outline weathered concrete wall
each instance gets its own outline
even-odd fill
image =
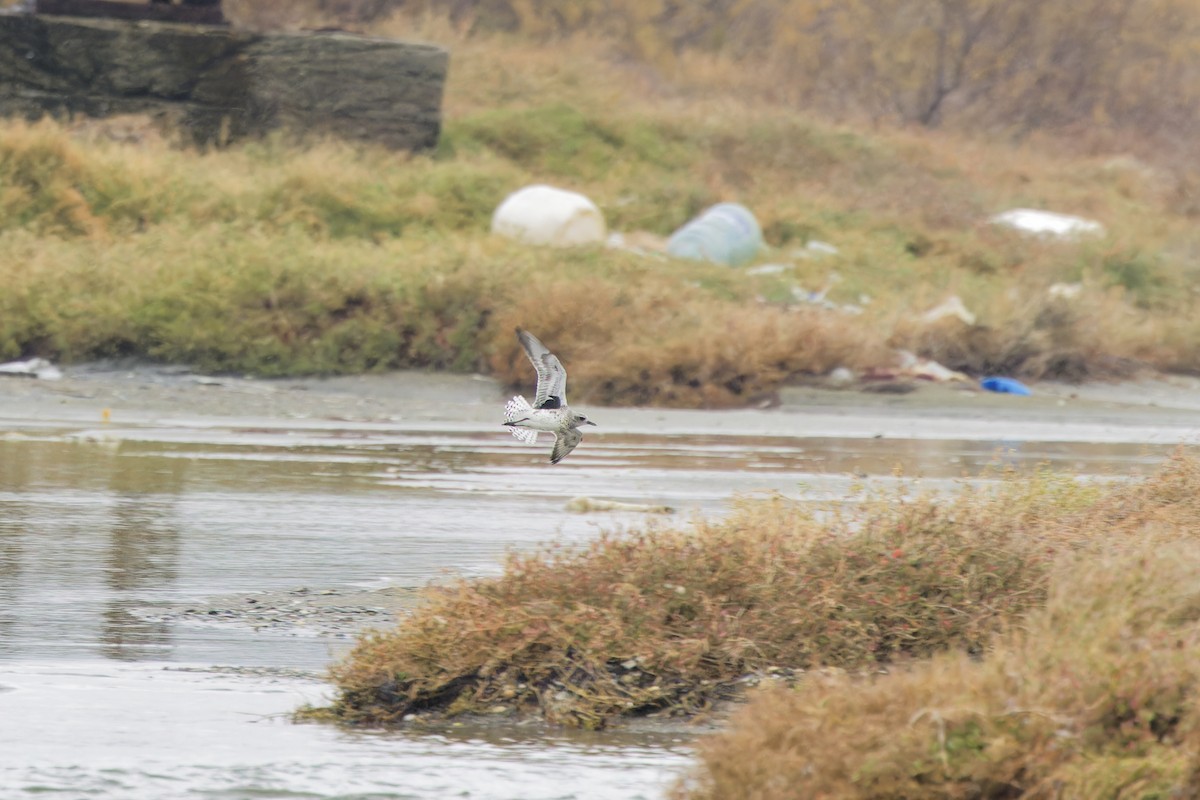
[[[147,113],[163,116],[187,130],[197,142],[218,143],[283,128],[299,133],[332,134],[410,150],[434,147],[440,130],[441,104],[449,54],[439,47],[335,33],[263,34],[207,26],[14,14],[0,16],[0,114],[33,118],[49,113],[57,116]]]

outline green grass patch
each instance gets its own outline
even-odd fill
[[[665,121],[656,125],[647,120],[592,116],[566,103],[526,108],[506,108],[479,112],[449,127],[438,148],[443,159],[462,151],[486,149],[535,173],[593,181],[607,174],[616,162],[624,164],[653,165],[661,169],[679,168],[695,160],[696,141]]]
[[[115,354],[183,362],[201,369],[265,375],[336,373],[415,366],[486,371],[512,381],[524,367],[512,342],[512,326],[532,328],[569,361],[574,395],[593,403],[720,407],[760,403],[787,382],[833,369],[889,366],[902,347],[967,373],[1081,379],[1127,375],[1141,367],[1200,370],[1192,259],[1200,244],[1186,210],[1152,170],[1079,156],[1068,158],[948,137],[856,128],[820,121],[780,103],[748,103],[729,90],[702,98],[678,91],[662,75],[658,94],[639,94],[637,76],[588,47],[484,38],[456,41],[441,146],[434,155],[414,156],[332,141],[297,146],[280,137],[206,153],[171,148],[145,121],[131,142],[105,139],[103,122],[80,127],[5,122],[0,145],[0,358],[40,356],[67,362]],[[581,191],[599,204],[613,231],[666,235],[714,202],[736,200],[753,209],[773,247],[761,257],[792,268],[773,276],[594,249],[549,250],[491,240],[487,233],[492,212],[510,191],[538,181]],[[986,216],[1019,204],[1095,216],[1112,232],[1098,242],[1053,244],[993,229]],[[920,315],[956,293],[977,316],[976,325],[925,325]],[[861,317],[810,307],[794,299],[825,287],[832,302],[866,307]],[[1074,302],[1055,301],[1047,292],[1054,283],[1079,281],[1083,288]],[[838,256],[796,252],[814,238],[835,244]]]
[[[572,365],[573,395],[588,403],[733,406],[764,398],[795,377],[882,356],[882,347],[821,314],[762,307],[748,319],[741,310],[754,302],[726,270],[696,264],[651,262],[623,253],[584,250],[564,264],[556,250],[527,248],[487,236],[463,234],[452,241],[414,236],[373,241],[312,236],[302,225],[282,228],[214,223],[199,229],[165,225],[113,242],[93,237],[43,238],[22,232],[0,234],[0,271],[7,289],[0,297],[0,359],[35,353],[73,361],[116,355],[136,355],[218,371],[234,371],[259,375],[329,374],[412,367],[491,372],[515,383],[527,381],[527,365],[511,333],[517,325],[539,330]]]

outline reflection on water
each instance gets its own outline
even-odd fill
[[[553,540],[581,543],[605,528],[644,524],[644,518],[628,514],[577,515],[564,512],[565,501],[578,495],[675,507],[680,521],[695,513],[720,514],[733,494],[774,490],[800,498],[846,500],[864,483],[887,486],[898,473],[948,488],[1000,464],[1024,470],[1042,462],[1087,474],[1131,475],[1150,470],[1167,451],[1152,446],[724,436],[591,435],[565,464],[549,468],[545,448],[527,449],[494,431],[308,426],[298,428],[132,430],[85,437],[43,431],[33,438],[0,438],[0,753],[0,797],[40,790],[114,798],[373,797],[617,798],[657,797],[688,761],[686,742],[603,734],[595,741],[472,735],[350,734],[324,726],[290,725],[281,715],[327,690],[313,681],[180,671],[183,664],[323,669],[348,642],[283,630],[193,624],[150,613],[168,603],[193,603],[216,595],[294,589],[418,587],[449,573],[495,573],[506,550]]]
[[[179,460],[166,464],[154,459],[117,458],[112,462],[110,490],[114,498],[109,546],[103,565],[106,586],[112,591],[105,602],[101,634],[102,654],[110,658],[137,660],[159,656],[168,646],[170,631],[165,623],[146,620],[131,612],[141,594],[175,583],[181,549],[179,528],[175,519],[178,500],[183,490],[188,461]]]
[[[567,515],[565,501],[577,495],[676,507],[684,518],[695,512],[721,514],[731,494],[770,491],[815,499],[844,499],[865,481],[884,485],[900,473],[945,486],[1003,464],[1025,469],[1042,462],[1086,473],[1127,475],[1148,470],[1166,450],[1144,445],[950,442],[945,441],[805,439],[704,436],[593,436],[565,467],[547,468],[544,453],[476,432],[308,429],[251,429],[201,433],[216,444],[184,439],[92,442],[49,436],[39,439],[0,439],[0,658],[89,657],[317,666],[328,662],[333,644],[311,637],[264,643],[268,635],[180,626],[143,613],[148,607],[237,592],[332,587],[418,587],[449,572],[494,572],[506,549],[552,540],[582,541],[602,527],[640,524],[636,515]]]
[[[22,533],[26,528],[22,504],[14,502],[0,503],[0,653],[5,643],[12,640],[17,617],[17,598],[22,577],[22,566],[24,559]],[[27,461],[11,455],[1,455],[0,461],[0,492],[6,487],[15,496],[19,496],[28,483],[29,465]]]

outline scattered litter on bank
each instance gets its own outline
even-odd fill
[[[768,263],[746,270],[746,275],[767,275],[780,274],[790,270],[794,269],[794,265],[775,263]]]
[[[833,369],[828,374],[826,378],[826,384],[833,388],[844,388],[849,386],[855,382],[856,378],[854,371],[846,367],[842,366]]]
[[[963,373],[948,368],[932,359],[922,358],[906,350],[899,350],[900,374],[906,377],[937,382],[956,381],[970,383],[971,379]]]
[[[997,393],[1018,395],[1021,396],[1031,396],[1032,392],[1027,386],[1018,380],[1005,377],[992,376],[983,378],[980,382],[980,386],[985,390]]]
[[[0,375],[6,375],[32,378],[51,381],[63,378],[62,371],[49,361],[42,358],[32,358],[24,361],[16,361],[0,364]]]
[[[1077,216],[1024,208],[1019,208],[1003,212],[990,218],[990,223],[1015,229],[1025,233],[1063,239],[1073,239],[1082,236],[1102,236],[1105,232],[1103,225],[1096,221]]]
[[[625,233],[615,231],[609,233],[605,241],[605,246],[610,249],[620,250],[644,257],[659,259],[664,259],[666,250],[666,238],[646,231],[636,231]]]
[[[950,297],[942,303],[926,312],[921,318],[924,323],[934,323],[951,317],[959,319],[967,326],[974,326],[976,322],[976,315],[968,309],[960,298],[956,295]]]
[[[859,304],[839,304],[828,299],[828,294],[842,279],[838,272],[833,272],[828,275],[824,284],[819,290],[811,291],[799,286],[793,286],[792,291],[793,298],[798,302],[809,305],[815,305],[825,309],[850,314],[859,314],[864,311],[864,307],[870,303],[870,298],[865,295],[859,295]]]
[[[1052,299],[1073,300],[1079,297],[1083,289],[1083,283],[1066,283],[1060,282],[1051,285],[1047,290],[1047,296]]]
[[[796,251],[795,256],[803,258],[810,258],[814,256],[834,256],[840,254],[839,248],[829,243],[818,240],[809,240],[805,245],[803,249]]]

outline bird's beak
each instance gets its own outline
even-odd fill
[[[590,420],[587,420],[585,424],[592,425],[592,426],[596,426],[598,425],[594,422]]]

